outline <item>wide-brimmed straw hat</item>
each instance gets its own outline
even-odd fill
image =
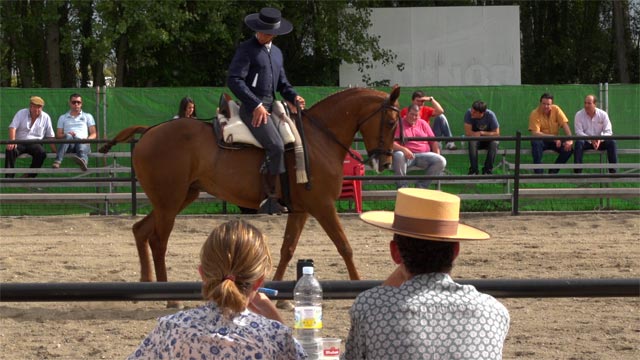
[[[449,241],[486,240],[490,238],[489,234],[477,228],[463,224],[459,222],[460,198],[455,195],[439,191],[414,188],[403,188],[398,190],[394,212],[388,211],[371,211],[361,214],[361,219],[366,222],[375,226],[386,229],[398,234],[415,238],[438,241]]]
[[[293,28],[292,24],[281,16],[281,13],[278,9],[266,7],[268,8],[262,8],[259,13],[254,13],[246,16],[244,21],[247,26],[254,31],[274,35],[283,35],[291,32]]]

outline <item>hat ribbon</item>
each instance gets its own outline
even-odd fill
[[[459,221],[445,220],[420,219],[394,214],[393,228],[397,230],[420,234],[425,234],[425,229],[429,229],[429,235],[440,236],[452,236],[456,235]]]
[[[277,21],[276,23],[268,23],[264,21],[259,17],[258,20],[260,23],[266,26],[271,28],[272,29],[276,29],[280,27],[281,21]]]

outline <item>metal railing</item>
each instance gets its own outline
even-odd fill
[[[202,300],[201,290],[202,282],[106,282],[102,283],[0,283],[0,302],[90,301],[151,301],[174,300]],[[546,298],[569,297],[640,297],[640,278],[619,278],[617,279],[498,279],[456,280],[458,283],[472,285],[479,291],[500,298]],[[360,293],[373,287],[381,285],[382,281],[376,280],[364,281],[320,281],[325,299],[354,299]],[[278,300],[292,300],[295,281],[267,281],[263,286],[278,290],[278,294],[272,298]]]

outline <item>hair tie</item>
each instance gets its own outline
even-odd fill
[[[223,281],[228,280],[232,280],[230,281],[235,282],[236,278],[235,275],[226,275],[223,277]]]

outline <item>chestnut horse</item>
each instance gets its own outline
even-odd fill
[[[167,281],[165,258],[168,240],[178,214],[204,191],[218,198],[243,207],[257,209],[262,199],[261,176],[259,170],[264,158],[264,150],[256,148],[237,150],[220,148],[210,123],[192,119],[182,119],[178,121],[169,121],[153,127],[133,126],[123,130],[99,151],[107,153],[114,144],[130,140],[137,133],[143,133],[132,154],[132,161],[138,179],[153,207],[152,211],[132,227],[141,265],[141,281],[152,281],[152,256],[157,281]],[[395,87],[390,94],[367,88],[350,88],[329,96],[303,112],[302,120],[307,152],[310,184],[296,184],[294,166],[295,161],[293,152],[286,152],[285,159],[289,176],[291,205],[277,268],[272,280],[282,280],[288,264],[292,258],[304,225],[309,215],[315,217],[333,242],[345,262],[351,281],[361,278],[353,261],[353,253],[339,220],[334,203],[341,192],[344,158],[357,132],[361,133],[372,165],[377,172],[390,167],[394,133],[399,117],[398,107],[399,87]]]

